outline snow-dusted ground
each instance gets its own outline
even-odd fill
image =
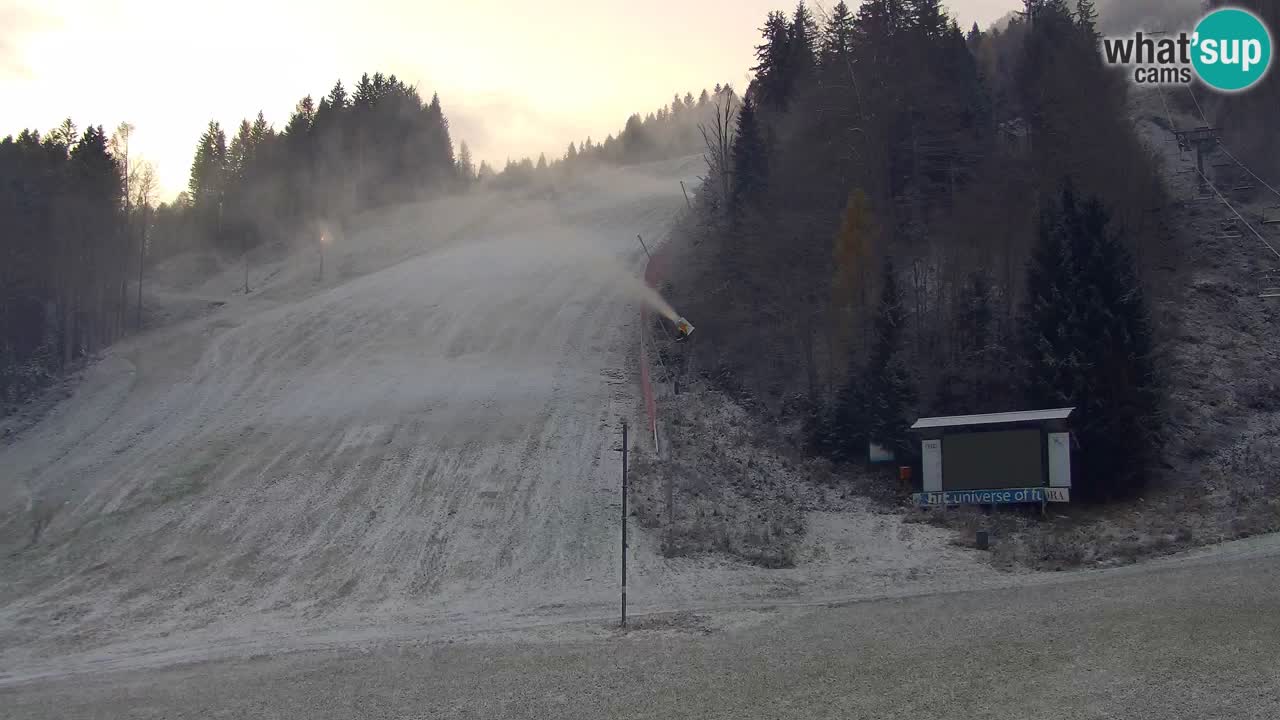
[[[316,281],[315,255],[303,253],[252,267],[250,295],[238,294],[242,269],[234,265],[182,283],[159,275],[154,300],[184,304],[186,320],[121,343],[89,369],[73,395],[0,448],[0,681],[112,667],[135,667],[235,653],[270,653],[379,637],[452,637],[608,617],[616,606],[619,580],[618,431],[623,416],[639,425],[635,372],[640,254],[635,235],[660,244],[684,202],[677,179],[693,180],[700,158],[607,172],[541,198],[478,195],[371,215],[362,232],[327,249],[325,281]],[[964,551],[947,545],[948,533],[867,511],[813,516],[799,568],[773,572],[714,557],[666,561],[657,552],[657,538],[634,532],[629,584],[631,605],[636,612],[878,595],[1009,582]]]

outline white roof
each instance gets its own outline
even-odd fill
[[[912,426],[913,430],[965,426],[1057,420],[1064,420],[1073,412],[1074,408],[1055,409],[958,416],[927,418],[920,419]]]

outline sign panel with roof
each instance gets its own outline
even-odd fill
[[[911,429],[922,437],[922,492],[914,494],[915,503],[920,506],[979,505],[1060,502],[1068,502],[1070,497],[1070,433],[1066,423],[1074,408],[1054,409],[919,419]]]

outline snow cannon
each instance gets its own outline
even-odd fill
[[[678,317],[675,323],[676,329],[676,342],[682,342],[688,339],[694,329],[691,323],[683,317]]]

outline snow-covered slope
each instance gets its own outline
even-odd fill
[[[238,294],[242,269],[233,265],[191,282],[166,284],[168,296],[226,303],[198,317],[121,343],[90,369],[72,396],[0,449],[0,678],[67,666],[71,655],[111,660],[172,650],[178,659],[215,646],[280,648],[318,634],[431,625],[465,631],[610,613],[618,594],[619,419],[640,425],[635,380],[642,253],[634,237],[659,244],[685,202],[677,180],[692,181],[702,160],[691,159],[601,173],[578,183],[531,196],[472,196],[382,212],[327,250],[325,280],[318,283],[316,256],[304,253],[251,266],[251,295]],[[823,521],[821,537],[878,537],[825,557],[822,567],[774,573],[713,558],[666,561],[656,552],[657,541],[638,532],[632,539],[631,588],[636,609],[795,596],[813,579],[826,590],[883,592],[896,586],[896,569],[923,583],[939,567],[954,581],[971,581],[976,563],[945,544],[942,531],[901,529],[896,518],[867,515]]]

